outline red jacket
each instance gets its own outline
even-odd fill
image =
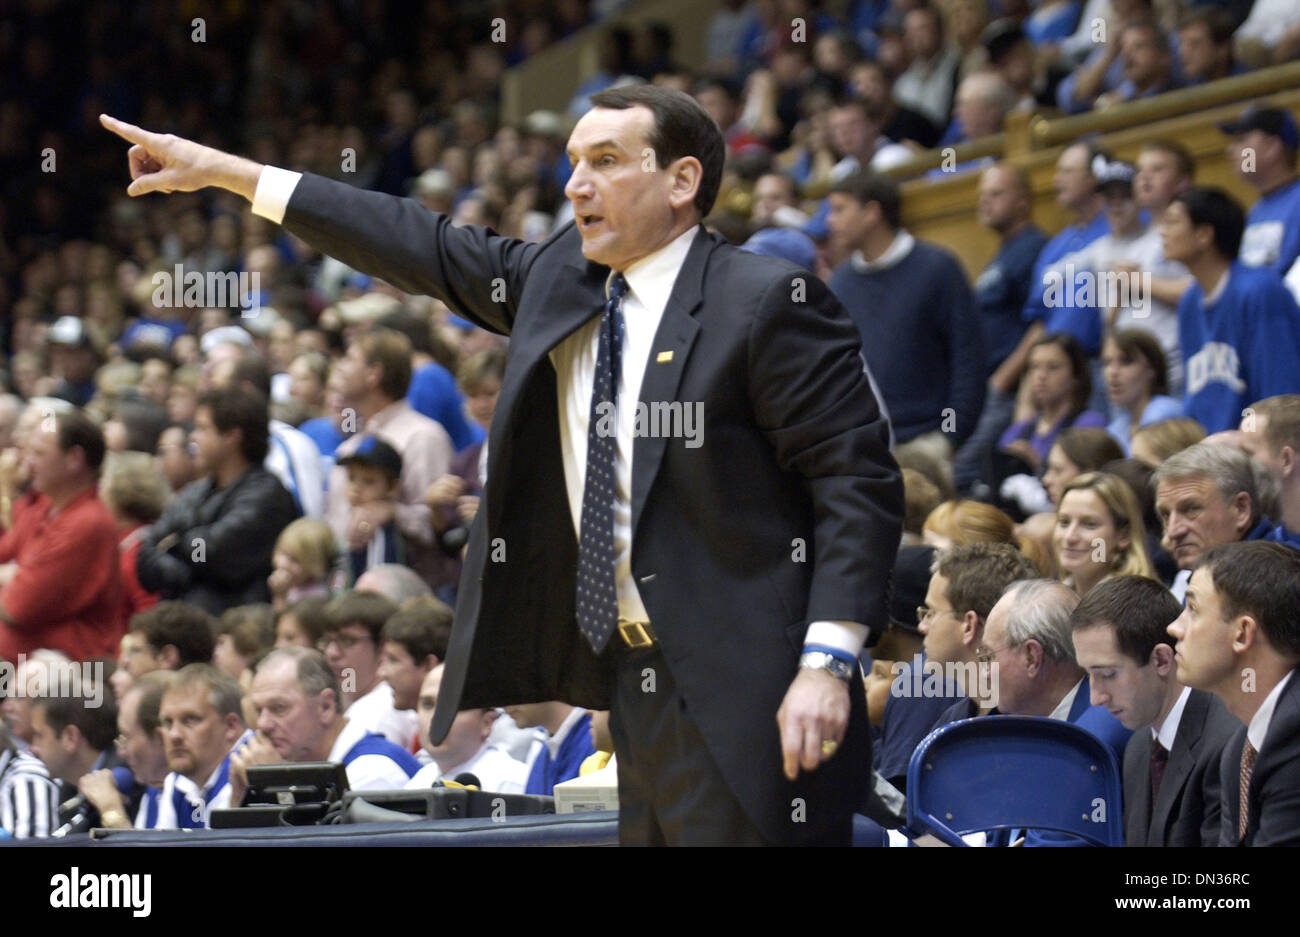
[[[111,515],[98,498],[94,488],[88,486],[51,519],[49,498],[39,494],[31,507],[15,518],[14,527],[0,538],[0,563],[17,562],[18,570],[0,592],[0,603],[13,623],[0,622],[0,659],[15,660],[17,655],[41,648],[59,649],[74,660],[115,655],[125,625],[117,531]]]
[[[141,524],[119,533],[119,551],[120,569],[123,591],[123,621],[128,624],[132,616],[153,607],[161,599],[157,593],[147,591],[140,585],[136,570],[137,557],[140,550],[141,537],[148,526]]]

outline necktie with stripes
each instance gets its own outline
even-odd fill
[[[1242,754],[1239,779],[1238,828],[1238,840],[1243,839],[1246,832],[1248,813],[1248,797],[1250,782],[1257,753],[1255,748],[1247,737],[1244,745]]]

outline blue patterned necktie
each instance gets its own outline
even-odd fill
[[[617,429],[617,400],[624,326],[620,303],[629,286],[622,274],[617,273],[610,279],[607,300],[601,322],[589,421],[587,457],[580,521],[576,602],[578,625],[597,655],[604,650],[617,624],[618,606],[614,569],[613,510],[615,493],[614,464]]]

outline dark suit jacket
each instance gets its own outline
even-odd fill
[[[1296,668],[1278,700],[1263,745],[1257,754],[1248,792],[1246,833],[1242,840],[1237,837],[1241,757],[1247,735],[1247,726],[1241,726],[1224,748],[1220,765],[1222,814],[1219,844],[1223,846],[1300,846],[1300,668]]]
[[[1220,762],[1224,747],[1241,724],[1212,693],[1192,689],[1181,717],[1155,803],[1151,799],[1151,731],[1145,727],[1135,732],[1126,747],[1123,760],[1125,844],[1129,846],[1218,846],[1220,827]]]
[[[752,821],[770,841],[795,842],[847,835],[848,817],[865,792],[871,753],[862,693],[851,693],[853,717],[837,757],[791,785],[783,779],[775,715],[794,676],[807,623],[816,619],[885,622],[887,581],[901,532],[901,476],[887,448],[887,428],[866,379],[857,329],[823,284],[796,266],[741,251],[700,230],[680,271],[656,333],[639,400],[703,402],[703,445],[642,435],[633,444],[631,569],[672,674],[716,764]],[[596,657],[574,623],[577,542],[567,498],[559,439],[556,376],[547,352],[602,310],[608,269],[583,258],[579,234],[570,224],[540,244],[512,240],[480,227],[458,227],[420,205],[305,174],[288,204],[284,225],[317,248],[410,293],[435,295],[481,326],[511,336],[507,366],[489,438],[488,483],[470,534],[446,670],[430,735],[441,739],[458,709],[556,699],[598,710],[609,707],[612,651]],[[806,822],[790,822],[796,798],[804,798]]]

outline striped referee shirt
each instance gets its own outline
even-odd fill
[[[0,749],[0,826],[16,839],[49,837],[58,826],[58,786],[50,777],[44,764],[36,756],[10,748]]]

